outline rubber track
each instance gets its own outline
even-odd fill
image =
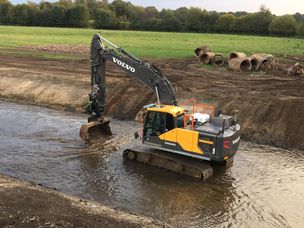
[[[123,156],[125,160],[135,160],[145,164],[162,168],[178,173],[200,179],[203,181],[205,181],[213,175],[213,169],[209,162],[192,158],[186,157],[179,155],[171,153],[149,148],[142,146],[135,146],[137,147],[127,149],[123,151]]]

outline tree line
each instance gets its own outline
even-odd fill
[[[152,6],[148,7],[136,6],[128,2],[120,0],[114,0],[111,4],[104,0],[60,0],[54,3],[43,1],[38,4],[29,1],[27,4],[21,4],[13,5],[7,0],[0,0],[0,24],[12,25],[33,26],[68,27],[92,27],[100,29],[122,29],[153,31],[191,32],[210,33],[230,33],[245,34],[278,35],[291,36],[295,35],[304,36],[304,14],[297,13],[293,15],[276,16],[271,13],[271,11],[262,6],[259,12],[253,13],[241,12],[233,12],[221,13],[214,11],[209,11],[194,7],[187,8],[182,7],[175,10],[165,9],[160,11]]]

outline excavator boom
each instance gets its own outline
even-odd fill
[[[91,70],[91,92],[89,95],[89,102],[87,110],[89,114],[88,123],[83,125],[80,130],[80,135],[83,140],[88,143],[98,140],[101,141],[107,140],[112,134],[109,125],[109,121],[105,119],[105,113],[106,87],[105,83],[106,73],[106,66],[107,62],[111,62],[131,76],[136,78],[142,83],[151,89],[154,90],[158,100],[158,103],[169,105],[177,106],[177,99],[171,84],[158,68],[146,61],[141,60],[133,55],[97,34],[92,37],[90,52]]]

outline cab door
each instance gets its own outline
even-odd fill
[[[143,137],[143,143],[146,143],[158,145],[162,146],[163,145],[163,141],[158,137],[166,132],[166,113],[151,111],[147,113],[144,124]]]

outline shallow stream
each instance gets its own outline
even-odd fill
[[[304,151],[292,151],[246,142],[242,143],[234,162],[234,166],[227,170],[217,170],[215,176],[204,183],[199,181],[157,168],[130,162],[124,162],[122,156],[122,149],[115,150],[116,144],[121,148],[127,147],[128,141],[139,127],[136,123],[132,122],[113,120],[110,125],[115,135],[110,145],[104,149],[89,150],[83,143],[79,137],[79,128],[86,120],[86,116],[53,110],[37,106],[15,104],[2,101],[0,105],[0,173],[47,186],[65,192],[100,202],[109,206],[152,217],[166,222],[175,226],[188,227],[304,227]]]

